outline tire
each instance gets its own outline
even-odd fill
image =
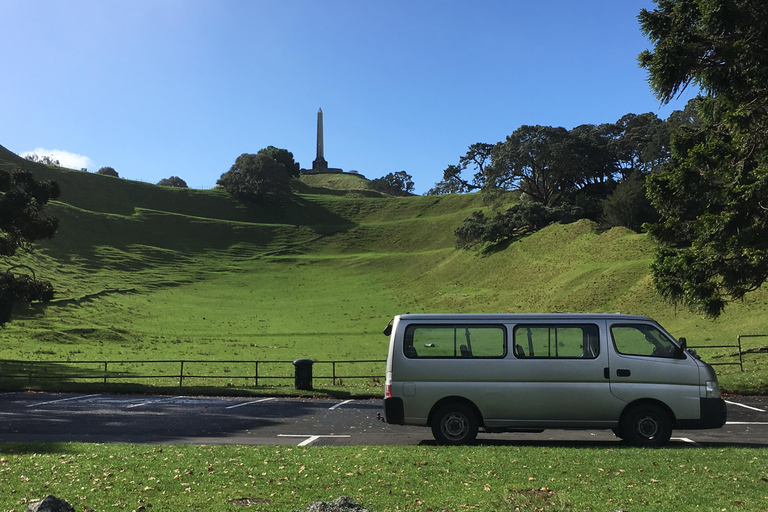
[[[459,445],[472,443],[476,438],[478,432],[479,424],[477,416],[471,408],[461,403],[449,403],[438,408],[433,415],[431,423],[432,434],[438,443],[448,445]]]
[[[670,439],[672,431],[672,421],[670,415],[661,407],[651,404],[645,404],[636,406],[629,410],[626,414],[622,422],[620,431],[624,439],[629,443],[636,446],[647,447],[657,447],[665,445]]]

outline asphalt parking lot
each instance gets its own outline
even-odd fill
[[[27,441],[162,444],[227,444],[327,446],[338,445],[413,445],[433,443],[430,429],[421,427],[389,425],[377,420],[377,414],[383,412],[381,399],[353,399],[349,400],[272,397],[251,398],[48,393],[9,392],[0,394],[0,442],[23,442]],[[728,408],[728,422],[721,430],[673,431],[672,444],[677,445],[768,446],[768,397],[726,397]],[[562,444],[575,445],[618,444],[619,440],[609,431],[548,430],[539,434],[480,434],[478,442],[490,444]]]

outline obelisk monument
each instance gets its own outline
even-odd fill
[[[318,172],[325,172],[328,170],[328,166],[327,162],[324,158],[323,124],[323,113],[321,107],[317,114],[317,142],[316,159],[313,161],[312,170]]]

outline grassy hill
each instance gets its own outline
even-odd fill
[[[393,315],[406,312],[485,312],[616,311],[654,316],[675,335],[687,337],[691,345],[734,343],[738,334],[768,333],[765,288],[729,308],[721,320],[711,321],[661,303],[653,291],[648,269],[654,248],[647,236],[619,228],[601,234],[589,221],[552,226],[490,255],[454,249],[453,230],[473,211],[483,206],[476,194],[401,198],[368,197],[363,192],[348,194],[360,177],[344,175],[345,183],[311,182],[283,208],[243,206],[223,192],[168,188],[82,172],[49,167],[25,161],[0,146],[0,168],[25,167],[41,178],[59,181],[63,194],[49,211],[60,219],[60,233],[23,260],[56,285],[56,301],[24,307],[0,333],[0,358],[35,360],[142,359],[293,359],[304,356],[319,359],[379,359],[385,357],[387,340],[380,332]],[[765,369],[749,376],[752,388],[765,390]],[[746,378],[723,366],[723,383],[741,382]]]

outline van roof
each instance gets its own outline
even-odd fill
[[[571,313],[561,312],[559,313],[458,313],[424,314],[405,314],[399,315],[401,320],[418,321],[491,321],[504,322],[535,321],[591,320],[606,319],[624,321],[655,321],[648,317],[636,315],[631,315],[616,313]]]

